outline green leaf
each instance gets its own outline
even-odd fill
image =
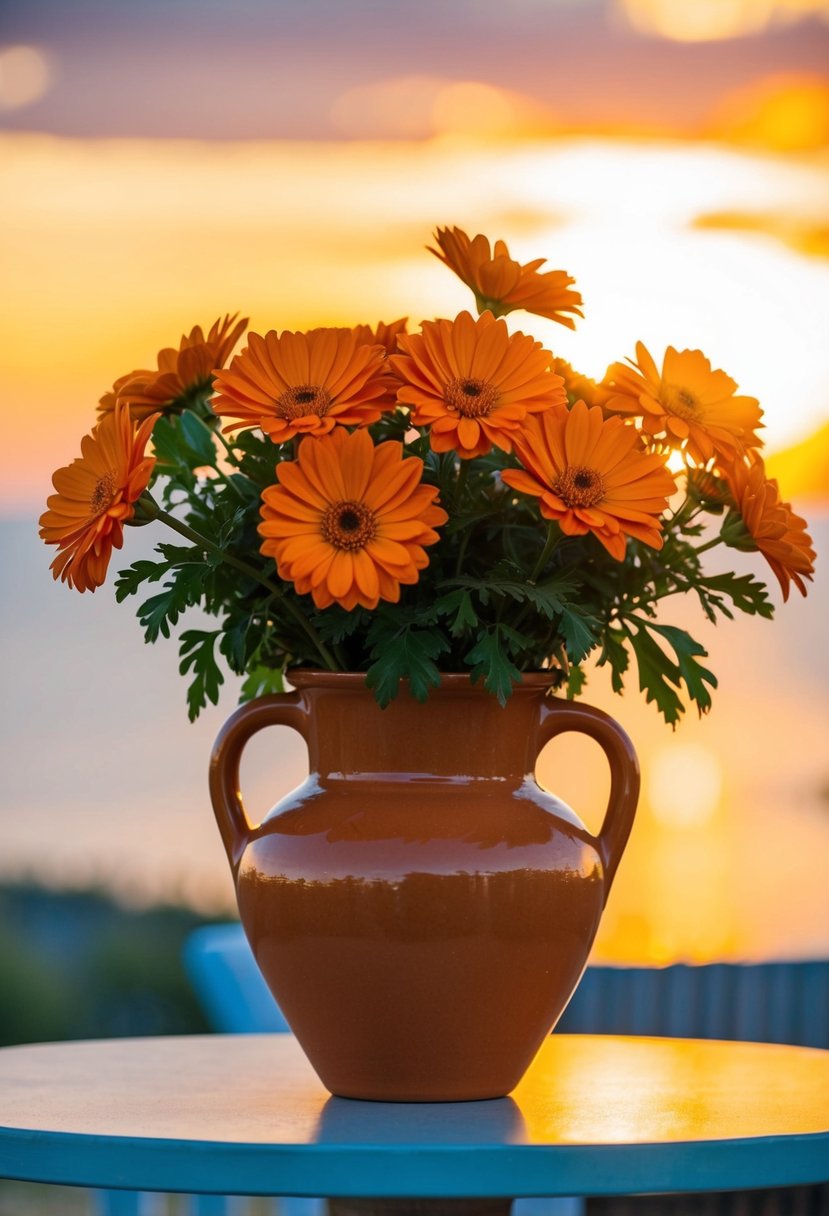
[[[153,450],[158,468],[167,473],[181,472],[187,474],[186,480],[195,484],[185,452],[186,448],[174,418],[168,415],[158,419],[153,429]]]
[[[181,455],[179,449],[179,437],[173,420],[170,416],[164,415],[156,421],[153,430],[152,441],[153,451],[157,461],[164,464],[177,465],[181,463]]]
[[[227,661],[229,667],[235,674],[244,674],[246,669],[249,656],[248,635],[251,624],[251,619],[249,615],[245,614],[232,619],[226,620],[220,637],[219,646],[220,651]]]
[[[156,549],[165,559],[170,567],[191,564],[204,565],[205,557],[203,549],[196,546],[182,546],[164,542],[157,545]]]
[[[185,676],[192,668],[192,679],[187,691],[188,715],[190,720],[194,721],[209,702],[217,705],[219,696],[219,689],[225,678],[216,661],[214,650],[219,631],[208,632],[192,630],[184,632],[181,636],[179,651],[180,658],[179,673]]]
[[[479,634],[477,644],[465,655],[465,660],[471,667],[471,678],[473,683],[483,678],[484,687],[495,696],[503,707],[511,695],[513,684],[521,682],[521,674],[510,658],[510,652],[516,648],[516,639],[524,640],[521,635],[503,625],[498,625]]]
[[[562,612],[568,603],[567,596],[576,592],[577,584],[573,575],[564,572],[539,584],[513,577],[505,577],[502,571],[506,570],[515,575],[521,575],[520,569],[510,562],[501,562],[485,578],[458,577],[446,581],[443,585],[474,591],[481,604],[488,605],[492,597],[502,596],[518,603],[529,603],[548,619],[552,620]]]
[[[631,643],[637,662],[640,690],[645,693],[647,703],[654,702],[668,724],[674,725],[684,711],[684,707],[672,684],[678,687],[680,683],[680,675],[678,667],[673,663],[644,627],[640,627],[636,632],[630,634]]]
[[[116,601],[120,603],[130,595],[136,594],[142,584],[146,582],[155,582],[162,578],[170,569],[170,562],[159,563],[147,560],[135,561],[128,569],[119,572],[115,581]]]
[[[651,623],[649,627],[663,637],[669,644],[676,655],[679,672],[686,685],[690,696],[697,704],[700,714],[706,713],[711,707],[712,702],[708,686],[715,689],[718,683],[714,674],[697,662],[697,657],[707,657],[707,651],[685,631],[676,627]]]
[[[474,608],[468,591],[459,589],[441,597],[434,605],[435,610],[438,615],[453,618],[449,626],[450,633],[454,637],[458,637],[478,626],[478,616]]]
[[[735,608],[749,615],[758,615],[770,620],[774,614],[774,607],[769,599],[766,585],[755,578],[752,574],[738,575],[732,571],[712,576],[704,576],[700,581],[700,591],[718,593],[728,596]],[[720,604],[720,609],[730,616],[724,606]]]
[[[184,443],[184,449],[187,455],[196,462],[196,466],[214,466],[216,462],[216,452],[214,436],[209,427],[190,411],[185,410],[178,419],[178,424]]]
[[[284,675],[282,668],[259,665],[252,668],[247,677],[242,683],[239,696],[240,703],[258,696],[285,692]]]
[[[175,472],[189,474],[195,469],[207,466],[214,467],[216,462],[215,440],[209,428],[190,412],[185,410],[179,417],[169,415],[158,419],[153,431],[153,448],[159,465]]]
[[[338,645],[355,633],[355,631],[366,626],[370,619],[365,609],[358,607],[348,612],[337,606],[333,606],[317,616],[314,621],[315,628],[323,641],[329,641]]]
[[[440,685],[440,672],[434,661],[441,654],[449,650],[449,645],[441,632],[434,628],[420,629],[407,625],[392,633],[387,630],[380,630],[386,636],[372,648],[371,657],[376,660],[368,669],[367,686],[374,691],[378,703],[384,707],[397,696],[401,679],[408,679],[412,696],[419,701],[426,701],[430,688]]]
[[[565,687],[566,696],[567,700],[573,700],[579,696],[582,692],[587,679],[585,671],[581,666],[575,664],[570,667]]]
[[[646,701],[654,701],[668,723],[674,725],[686,709],[675,690],[684,682],[691,698],[697,705],[701,715],[711,707],[711,697],[707,685],[714,689],[717,685],[716,677],[696,661],[698,656],[706,656],[706,650],[682,629],[634,618],[635,632],[628,634],[637,660],[641,690],[646,693]],[[655,632],[667,642],[676,656],[676,663],[671,660],[649,631]]]
[[[568,596],[576,593],[577,585],[573,574],[564,572],[539,584],[499,576],[497,571],[513,564],[502,562],[488,577],[480,579],[461,577],[449,580],[443,585],[460,587],[474,592],[482,605],[487,606],[491,599],[499,596],[530,605],[545,619],[556,622],[565,643],[569,659],[578,665],[597,644],[600,627],[599,621],[570,602]],[[451,631],[455,637],[459,631],[453,626]]]
[[[563,635],[569,660],[575,664],[580,663],[597,644],[600,627],[600,622],[595,618],[577,610],[570,605],[562,605],[558,626]]]
[[[624,684],[623,677],[629,666],[629,656],[624,644],[625,635],[620,631],[608,627],[604,632],[602,650],[597,660],[597,665],[602,666],[609,664],[611,669],[611,680],[613,691],[618,694],[623,693]]]
[[[229,549],[235,541],[240,540],[240,535],[246,524],[250,511],[250,507],[236,506],[231,503],[232,509],[225,517],[217,511],[216,521],[218,525],[215,540],[220,549]]]
[[[143,602],[137,610],[138,618],[145,631],[145,642],[156,642],[159,634],[169,639],[171,626],[174,626],[185,609],[198,603],[204,592],[204,563],[176,567],[171,580],[164,585],[164,589],[158,594]]]

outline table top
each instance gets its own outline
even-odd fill
[[[526,1076],[509,1097],[500,1100],[437,1104],[363,1102],[329,1096],[290,1035],[240,1035],[109,1040],[35,1045],[0,1049],[0,1177],[134,1189],[225,1193],[411,1197],[598,1194],[778,1186],[829,1180],[829,1052],[788,1046],[691,1040],[551,1035]]]

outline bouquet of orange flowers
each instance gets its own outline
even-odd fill
[[[284,674],[297,666],[364,672],[380,704],[387,704],[404,680],[421,700],[446,672],[468,672],[504,703],[523,671],[550,670],[552,684],[574,697],[583,687],[587,656],[611,668],[614,689],[620,692],[633,655],[640,688],[672,724],[683,711],[683,693],[705,712],[716,677],[700,663],[706,652],[686,631],[657,619],[658,602],[678,593],[694,593],[709,620],[741,612],[772,616],[765,585],[748,573],[705,574],[700,557],[715,545],[762,552],[787,599],[792,582],[804,595],[815,557],[805,525],[767,477],[759,450],[760,405],[698,351],[668,348],[660,368],[642,343],[628,363],[612,363],[600,384],[580,374],[530,336],[509,329],[502,316],[520,308],[572,328],[583,303],[567,273],[513,260],[505,244],[438,228],[434,253],[473,290],[477,310],[408,330],[405,322],[247,335],[247,346],[230,358],[248,323],[229,316],[159,352],[157,368],[124,374],[101,400],[99,424],[81,441],[82,456],[57,472],[39,534],[57,549],[52,572],[80,592],[100,586],[126,526],[158,522],[176,535],[156,547],[156,560],[136,560],[115,582],[119,602],[150,584],[160,585],[137,609],[147,642],[169,634],[187,608],[199,605],[217,621],[214,629],[187,629],[180,636],[180,671],[187,676],[190,717],[218,698],[224,667],[243,677],[241,698],[282,690]]]

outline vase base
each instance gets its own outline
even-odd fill
[[[434,1103],[476,1103],[499,1102],[505,1099],[520,1079],[520,1075],[510,1086],[471,1092],[467,1089],[450,1088],[434,1085],[427,1089],[421,1088],[411,1090],[406,1088],[385,1086],[369,1090],[362,1086],[349,1087],[329,1086],[321,1076],[323,1082],[335,1098],[351,1101],[375,1103],[429,1104]]]

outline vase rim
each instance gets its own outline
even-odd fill
[[[286,670],[285,675],[290,685],[299,689],[314,687],[345,689],[366,689],[367,672],[334,672],[321,669],[298,668]],[[441,672],[441,684],[430,690],[430,696],[444,691],[459,692],[463,691],[486,692],[482,680],[472,684],[470,673],[445,673]],[[513,686],[513,694],[552,690],[553,672],[526,672],[521,674],[521,682]],[[401,685],[406,686],[409,681],[403,680]]]

